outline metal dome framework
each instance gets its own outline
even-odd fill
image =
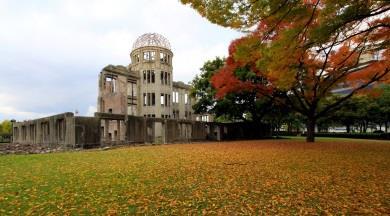
[[[157,33],[146,33],[137,38],[137,39],[133,45],[132,50],[134,50],[143,47],[149,46],[153,46],[165,48],[171,50],[170,42],[163,36]]]

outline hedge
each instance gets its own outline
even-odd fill
[[[329,137],[348,138],[367,139],[375,139],[386,140],[390,140],[390,133],[316,133],[315,136],[318,137]]]
[[[373,139],[386,140],[390,140],[390,133],[334,133],[324,132],[320,132],[315,134],[316,137],[328,137],[347,138],[366,139]],[[293,132],[279,131],[281,132],[274,132],[275,135],[282,136],[297,136],[300,134]],[[306,136],[305,132],[304,134],[303,132],[302,136]]]

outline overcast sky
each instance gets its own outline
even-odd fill
[[[181,5],[178,0],[46,0],[0,0],[0,121],[13,118],[20,120],[31,119],[48,115],[78,110],[80,115],[92,115],[96,110],[98,75],[102,68],[108,64],[121,65],[128,65],[130,61],[129,55],[133,43],[137,37],[145,33],[154,32],[162,34],[170,41],[174,55],[173,62],[173,72],[174,80],[188,82],[196,75],[204,62],[217,56],[226,56],[229,43],[234,39],[240,36],[238,32],[220,27],[210,23],[187,6]]]

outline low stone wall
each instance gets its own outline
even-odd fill
[[[17,122],[13,124],[13,144],[28,144],[50,149],[89,148],[108,146],[123,145],[135,143],[166,143],[217,140],[259,139],[270,135],[270,129],[267,125],[251,123],[223,123],[201,122],[184,120],[138,117],[139,116],[128,116],[116,114],[102,113],[95,113],[95,117],[83,117],[75,116],[70,112],[29,121]]]
[[[52,116],[28,121],[18,122],[13,123],[13,138],[12,142],[22,144],[34,144],[49,148],[68,147],[74,147],[75,139],[74,133],[75,131],[75,119],[73,113],[65,113]]]

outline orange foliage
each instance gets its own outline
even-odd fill
[[[143,147],[130,147],[101,151],[97,150],[39,155],[13,155],[0,157],[0,215],[234,215],[387,215],[389,211],[390,175],[390,146],[384,141],[342,140],[320,141],[316,145],[304,143],[300,138],[292,140],[284,139],[280,140],[240,141],[188,144],[162,145]]]
[[[276,26],[272,16],[261,21],[254,32],[232,42],[229,47],[229,56],[226,61],[226,65],[212,78],[212,84],[217,90],[217,97],[222,97],[228,93],[246,90],[259,90],[259,95],[270,94],[275,90],[289,90],[298,84],[305,86],[305,90],[313,89],[304,93],[308,100],[314,100],[313,96],[317,95],[315,86],[328,86],[331,79],[336,81],[331,85],[347,84],[353,87],[358,87],[367,82],[389,82],[390,78],[389,68],[390,62],[388,47],[379,47],[382,51],[380,60],[373,60],[369,62],[362,63],[361,56],[372,52],[367,47],[390,40],[390,17],[378,18],[366,24],[373,29],[367,33],[359,34],[353,36],[339,44],[330,46],[332,50],[324,56],[327,50],[316,52],[319,47],[311,48],[306,47],[307,35],[305,28],[313,29],[319,27],[321,20],[321,10],[312,11],[315,5],[320,2],[316,0],[304,0],[303,3],[308,5],[307,11],[291,20],[279,20]],[[239,80],[235,75],[235,70],[246,66],[258,76],[267,79],[266,83],[255,83]],[[304,32],[296,37],[292,37],[290,32],[296,28]],[[378,80],[372,81],[376,77],[382,77]],[[332,40],[337,40],[338,36],[334,36]]]

